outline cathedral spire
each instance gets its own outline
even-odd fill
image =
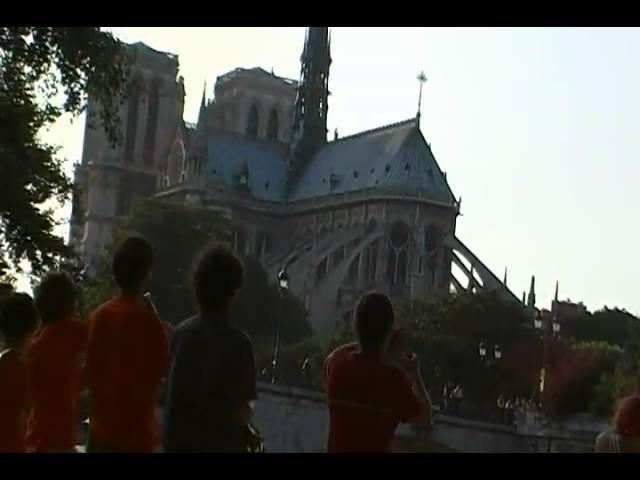
[[[204,83],[201,102],[199,112],[198,119],[197,123],[199,127],[201,124],[204,120],[206,108],[206,81],[205,79]]]
[[[507,278],[508,270],[506,266],[505,268],[503,282],[504,285],[507,286]]]
[[[419,124],[421,116],[421,107],[422,99],[423,85],[427,82],[427,78],[423,71],[421,71],[419,75],[418,74],[417,79],[420,85],[419,88],[419,92],[418,105],[416,117],[416,120]]]
[[[530,289],[527,300],[527,306],[530,308],[535,308],[536,299],[535,290],[535,276],[532,276],[531,281]]]
[[[295,108],[294,131],[292,147],[293,161],[297,164],[302,164],[314,155],[327,141],[327,118],[328,106],[327,102],[329,94],[328,85],[329,70],[331,62],[330,49],[330,36],[328,27],[308,27],[301,59],[301,74],[297,92]]]
[[[558,302],[559,288],[559,283],[560,282],[556,281],[555,292],[554,298],[555,302]]]

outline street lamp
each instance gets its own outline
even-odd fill
[[[274,351],[274,355],[272,363],[272,374],[271,383],[276,384],[277,365],[278,366],[280,346],[280,336],[283,311],[283,300],[285,292],[289,289],[289,276],[286,270],[287,266],[286,263],[277,275],[280,294],[279,309],[279,313],[277,321]]]
[[[497,344],[494,348],[494,357],[496,360],[500,360],[502,355],[502,353],[499,346]]]
[[[288,290],[289,286],[289,277],[287,273],[285,268],[283,268],[278,274],[278,280],[279,286],[281,293],[284,291]]]
[[[543,322],[541,312],[537,312],[534,319],[534,326],[536,330],[542,330],[543,328]]]

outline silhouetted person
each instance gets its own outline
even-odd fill
[[[87,363],[91,402],[91,411],[87,452],[153,452],[159,445],[159,427],[156,415],[161,383],[168,363],[168,350],[167,329],[161,322],[152,304],[144,298],[145,288],[151,273],[153,261],[153,249],[147,241],[139,237],[128,237],[116,250],[112,266],[114,277],[120,291],[118,295],[100,306],[91,314]]]
[[[61,272],[47,274],[35,290],[35,303],[41,319],[41,327],[35,334],[27,352],[32,388],[32,411],[29,423],[29,432],[28,441],[30,448],[37,452],[75,452],[78,422],[77,403],[84,384],[83,363],[87,345],[88,329],[86,324],[78,319],[78,292],[72,279],[68,274]]]
[[[199,311],[198,315],[185,321],[174,330],[172,339],[170,364],[165,401],[165,419],[164,448],[168,452],[247,452],[247,427],[252,417],[252,403],[256,398],[256,376],[252,344],[246,334],[229,323],[229,308],[243,282],[243,266],[239,259],[226,247],[218,246],[207,250],[197,263],[193,276],[193,287]]]
[[[402,358],[397,358],[397,339],[391,342],[392,348],[388,349],[394,322],[393,308],[388,298],[380,293],[372,292],[364,295],[356,305],[355,326],[358,342],[340,347],[329,355],[325,363],[325,386],[329,403],[330,421],[328,444],[328,452],[390,452],[393,436],[399,422],[414,422],[424,428],[431,428],[431,402],[420,376],[418,360],[415,354],[402,353]]]
[[[640,394],[635,394],[622,399],[619,403],[613,418],[612,427],[612,431],[602,433],[596,438],[595,449],[595,453],[640,453]]]
[[[5,338],[6,349],[0,352],[0,453],[25,453],[27,449],[27,421],[31,406],[31,399],[27,366],[24,356],[25,349],[33,333],[38,325],[38,315],[32,299],[29,295],[22,293],[17,293],[8,297],[4,302],[0,316],[0,333]]]

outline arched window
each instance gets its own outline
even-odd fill
[[[259,116],[259,112],[257,104],[254,104],[251,108],[248,115],[247,120],[246,135],[252,138],[257,138],[258,134]]]
[[[378,253],[377,241],[374,242],[365,249],[363,259],[364,261],[363,274],[365,282],[371,284],[376,282],[377,267]]]
[[[144,86],[144,82],[141,76],[135,76],[128,86],[127,95],[127,121],[126,128],[125,151],[125,163],[133,163],[134,158],[137,130],[139,111],[140,96]]]
[[[427,258],[427,268],[433,275],[437,267],[438,251],[442,243],[442,232],[436,225],[432,224],[425,229],[425,235],[424,242]]]
[[[143,157],[145,165],[152,165],[154,160],[155,154],[158,118],[159,109],[160,87],[161,80],[157,77],[153,80],[149,97],[147,120],[145,135]]]
[[[273,109],[269,116],[267,127],[267,139],[271,141],[277,141],[279,133],[279,118],[276,109]]]
[[[397,221],[392,226],[389,237],[389,252],[387,262],[387,282],[393,286],[397,285],[401,286],[406,284],[408,256],[408,252],[410,233],[409,227],[403,221]]]
[[[346,278],[346,283],[350,285],[356,284],[358,279],[358,271],[360,259],[360,255],[359,253],[351,263],[348,270]]]

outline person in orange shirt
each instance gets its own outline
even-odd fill
[[[100,306],[90,315],[89,328],[89,345],[87,359],[88,378],[91,397],[91,411],[87,452],[153,452],[158,445],[159,429],[155,414],[161,382],[168,362],[168,343],[166,331],[153,307],[144,297],[145,287],[150,275],[153,259],[153,249],[147,241],[139,237],[128,237],[118,248],[114,256],[112,267],[115,279],[120,291],[118,295]]]
[[[24,360],[24,349],[38,325],[38,316],[32,299],[29,295],[22,293],[16,293],[5,300],[0,320],[0,332],[4,337],[7,349],[0,353],[0,453],[23,453],[27,452],[26,435],[26,424],[31,403],[26,362]]]
[[[62,271],[47,274],[35,290],[35,303],[41,319],[41,327],[35,334],[27,350],[27,358],[32,390],[32,410],[29,422],[28,440],[29,448],[36,452],[75,452],[76,434],[78,429],[77,402],[83,386],[83,375],[82,364],[87,345],[88,329],[86,324],[78,320],[78,292],[74,283],[70,276]]]

